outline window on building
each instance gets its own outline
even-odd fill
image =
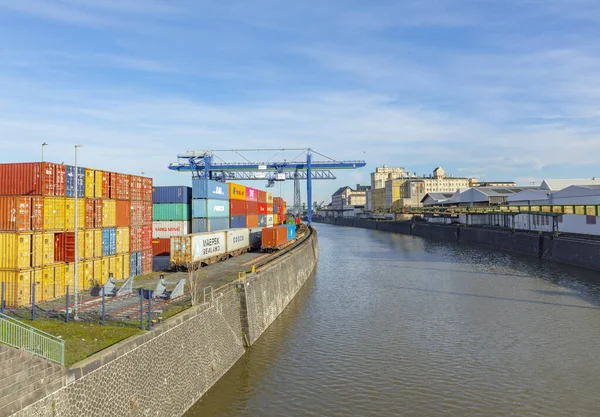
[[[596,216],[592,216],[588,215],[586,217],[586,224],[596,224]]]

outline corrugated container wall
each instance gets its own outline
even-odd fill
[[[42,197],[3,196],[0,196],[0,231],[7,231],[23,232],[30,231],[39,231],[43,229],[43,207],[44,201]]]
[[[210,199],[229,200],[229,184],[215,181],[211,180],[199,179],[192,179],[192,198],[197,199]]]
[[[227,244],[226,248],[227,252],[229,252],[242,249],[249,248],[250,244],[250,230],[247,228],[239,228],[237,229],[230,229],[226,231],[226,236]]]
[[[221,230],[225,230],[229,228],[229,217],[225,218],[203,219],[192,219],[192,233],[198,233],[211,232]]]
[[[86,177],[85,172],[86,172],[85,168],[79,167],[77,169],[77,177],[75,174],[75,167],[68,165],[66,168],[66,188],[65,195],[68,197],[75,197],[75,186],[77,183],[77,197],[85,197],[85,181]]]
[[[230,209],[229,211],[231,216],[246,215],[247,213],[246,206],[247,208],[247,202],[242,200],[231,200],[229,201]]]
[[[164,238],[168,239],[172,236],[178,235],[182,235],[191,233],[191,221],[157,221],[152,223],[152,239],[160,238]]]
[[[189,220],[190,216],[190,204],[174,203],[166,203],[164,204],[154,204],[152,207],[152,221],[185,221]]]
[[[239,215],[235,216],[231,216],[230,223],[230,227],[233,228],[242,228],[247,227],[246,224],[247,220],[245,215]]]
[[[229,203],[224,200],[200,199],[193,199],[192,202],[192,218],[218,218],[229,217]]]
[[[200,233],[176,237],[172,238],[171,253],[171,262],[179,265],[191,262],[196,262],[206,260],[215,256],[226,254],[226,236],[225,232],[217,232],[215,233]]]
[[[192,197],[192,191],[191,187],[183,186],[154,186],[153,189],[152,201],[154,204],[167,203],[178,203],[189,204]]]
[[[233,200],[246,200],[246,187],[242,185],[233,183],[229,183],[229,198]]]
[[[262,247],[267,248],[275,248],[280,246],[288,241],[288,231],[287,227],[283,226],[277,226],[275,227],[266,227],[262,229]]]
[[[169,255],[170,251],[170,238],[157,238],[152,240],[152,250],[153,256],[162,256]]]
[[[65,166],[47,162],[36,162],[34,163],[16,163],[0,164],[0,195],[57,196],[65,196]]]

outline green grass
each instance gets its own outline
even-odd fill
[[[108,325],[104,325],[79,322],[73,322],[67,323],[54,320],[45,320],[25,321],[24,322],[52,335],[62,338],[65,342],[65,366],[70,366],[101,350],[106,348],[118,342],[141,332],[138,328],[132,326]]]

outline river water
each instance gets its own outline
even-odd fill
[[[376,231],[317,224],[321,256],[316,272],[282,314],[240,361],[187,413],[191,416],[600,416],[600,274],[531,258],[474,247]]]

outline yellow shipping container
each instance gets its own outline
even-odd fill
[[[42,248],[41,250],[42,256],[42,260],[39,264],[42,266],[52,264],[54,263],[54,233],[43,233],[41,236],[41,244]]]
[[[115,255],[108,257],[109,263],[109,276],[111,273],[116,280],[117,273],[117,256]],[[122,278],[117,278],[120,279]]]
[[[87,169],[86,167],[85,172],[85,197],[91,198],[95,197],[94,187],[95,185],[95,177],[94,170],[92,169]]]
[[[44,197],[44,230],[61,230],[65,228],[65,197]]]
[[[94,258],[98,258],[102,256],[102,229],[94,229]]]
[[[130,246],[130,227],[117,227],[116,230],[116,254],[128,253]]]
[[[103,271],[102,270],[103,262],[102,264],[102,259],[94,259],[93,262],[93,284],[103,285],[102,278]]]
[[[94,260],[89,260],[81,263],[81,268],[83,272],[82,284],[87,290],[95,285],[94,272]]]
[[[94,229],[86,229],[84,232],[84,251],[82,255],[83,258],[88,259],[94,258],[95,231]]]
[[[266,192],[266,201],[267,199],[266,203],[269,204],[273,204],[273,197],[272,193]]]
[[[274,224],[275,225],[279,225],[278,214],[274,214],[273,216]]]
[[[128,279],[130,276],[130,254],[129,253],[122,255],[117,255],[122,258],[122,267],[123,279]]]
[[[31,266],[33,267],[37,267],[41,266],[44,262],[44,244],[43,246],[44,234],[42,233],[36,233],[32,235]]]
[[[65,264],[61,264],[54,267],[54,298],[60,297],[64,296],[66,291],[65,272]]]
[[[233,183],[229,183],[229,197],[230,199],[239,200],[246,200],[246,187],[242,185]]]
[[[16,271],[0,271],[0,282],[4,283],[5,287],[5,306],[10,308],[22,306],[31,304],[31,282],[32,272],[31,268],[26,270]]]
[[[123,260],[122,255],[116,255],[115,258],[115,264],[114,269],[113,276],[115,280],[122,280],[123,278]]]
[[[72,231],[75,229],[75,199],[69,198],[65,198],[65,229]],[[85,198],[78,198],[78,229],[83,229],[85,226]]]
[[[0,233],[0,269],[26,269],[31,267],[32,234]]]
[[[103,199],[102,216],[103,216],[102,225],[104,227],[116,227],[116,200],[108,199]]]
[[[89,284],[86,278],[86,268],[88,267],[89,261],[83,261],[78,263],[77,268],[77,273],[79,277],[78,286],[77,290],[81,291],[85,290],[89,288]],[[67,263],[65,266],[65,294],[66,292],[66,286],[69,285],[69,294],[71,295],[75,292],[74,271],[74,263]],[[93,264],[91,269],[93,270]]]
[[[104,285],[108,280],[109,275],[110,271],[110,257],[102,257],[101,262],[102,266],[101,277],[100,282],[99,280],[100,285]]]
[[[98,170],[94,170],[94,197],[99,198],[103,197],[102,196],[103,186],[103,172]]]
[[[55,298],[54,293],[55,289],[54,272],[54,266],[52,265],[50,266],[46,266],[42,268],[42,273],[41,286],[36,287],[36,300],[38,299],[37,292],[40,291],[42,301],[49,300]]]

